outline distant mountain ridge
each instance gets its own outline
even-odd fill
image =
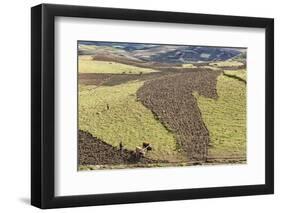
[[[115,54],[119,57],[121,56],[137,60],[140,60],[148,62],[153,61],[153,62],[168,63],[184,63],[197,62],[220,61],[224,61],[238,56],[245,53],[245,48],[236,48],[220,47],[200,46],[166,45],[152,44],[130,43],[109,42],[87,41],[79,41],[79,54],[87,55],[104,54],[109,52],[113,55]],[[90,47],[96,47],[94,48],[88,48]]]
[[[171,51],[164,53],[159,54],[151,56],[151,60],[159,62],[169,61],[171,63],[187,62],[210,61],[222,61],[227,60],[241,54],[241,52],[237,50],[233,49],[225,48],[219,48],[201,47],[197,47],[189,46],[187,47],[181,47],[173,51]]]

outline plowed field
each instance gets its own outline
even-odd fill
[[[176,134],[177,141],[182,148],[187,154],[187,156],[190,160],[205,161],[207,157],[208,147],[210,140],[209,132],[204,123],[195,98],[192,93],[196,92],[200,95],[210,98],[217,99],[216,84],[217,78],[221,71],[211,71],[202,69],[199,71],[182,73],[166,76],[148,81],[137,91],[137,96],[140,101],[155,114],[156,117],[169,129]]]
[[[79,156],[78,161],[79,159],[78,165],[115,165],[143,163],[164,163],[167,161],[161,161],[150,159],[145,157],[137,158],[134,152],[129,150],[125,149],[121,152],[117,147],[114,147],[97,138],[93,136],[89,133],[84,131],[79,130],[79,143],[78,150]]]

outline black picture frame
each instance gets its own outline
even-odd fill
[[[42,209],[51,208],[84,206],[114,204],[148,202],[176,200],[204,198],[215,198],[220,197],[270,194],[274,193],[274,20],[269,18],[244,17],[171,12],[122,9],[95,7],[42,4],[31,8],[31,125],[31,204]],[[192,24],[260,28],[265,29],[266,35],[265,61],[266,109],[265,164],[265,184],[260,185],[230,186],[209,188],[185,189],[121,193],[65,196],[56,197],[54,194],[55,185],[54,154],[55,110],[54,106],[55,102],[54,67],[55,54],[54,39],[54,21],[57,16],[68,17],[93,18],[155,22]]]

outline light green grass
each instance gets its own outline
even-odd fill
[[[245,69],[240,69],[242,70],[225,71],[223,72],[229,75],[236,76],[244,80],[247,80],[247,73]]]
[[[222,61],[218,62],[210,63],[211,66],[224,67],[240,66],[241,66],[244,64],[238,61],[229,60],[227,61]]]
[[[91,60],[87,59],[81,59],[83,58],[79,59],[79,73],[105,73],[124,74],[137,74],[146,73],[157,72],[157,71],[152,69],[146,68],[142,68],[134,66],[118,63],[114,62],[100,61]]]
[[[136,146],[142,146],[143,142],[151,143],[153,150],[147,154],[150,158],[168,160],[173,162],[185,159],[183,154],[179,154],[177,151],[177,145],[173,134],[166,129],[160,122],[156,120],[151,111],[143,106],[140,102],[136,101],[136,91],[142,86],[143,82],[128,82],[130,83],[113,86],[103,86],[96,88],[89,86],[79,85],[79,129],[88,131],[97,137],[114,146],[118,146],[121,141],[126,149],[135,150]]]
[[[79,50],[82,51],[95,51],[99,48],[95,45],[86,45],[80,44],[79,46]]]
[[[122,51],[121,51],[113,47],[105,46],[88,45],[80,44],[79,47],[79,51],[81,51],[85,53],[87,54],[85,55],[91,55],[97,53],[102,53],[106,52],[110,53],[115,52],[124,52]]]
[[[185,68],[196,68],[198,67],[192,64],[182,64],[182,67]]]
[[[217,90],[219,98],[216,100],[208,98],[194,94],[197,99],[197,102],[202,114],[203,119],[210,133],[211,141],[211,146],[209,149],[209,157],[223,158],[224,157],[246,157],[246,84],[236,79],[231,78],[226,76],[220,75],[217,82]]]

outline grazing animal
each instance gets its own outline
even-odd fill
[[[148,143],[144,142],[143,144],[143,148],[147,150],[147,151],[151,151],[152,149],[152,147],[150,143]]]
[[[144,157],[147,151],[151,151],[152,149],[151,144],[143,142],[145,143],[141,144],[143,145],[142,147],[136,146],[135,153],[136,159],[138,159],[138,160],[142,157]]]

